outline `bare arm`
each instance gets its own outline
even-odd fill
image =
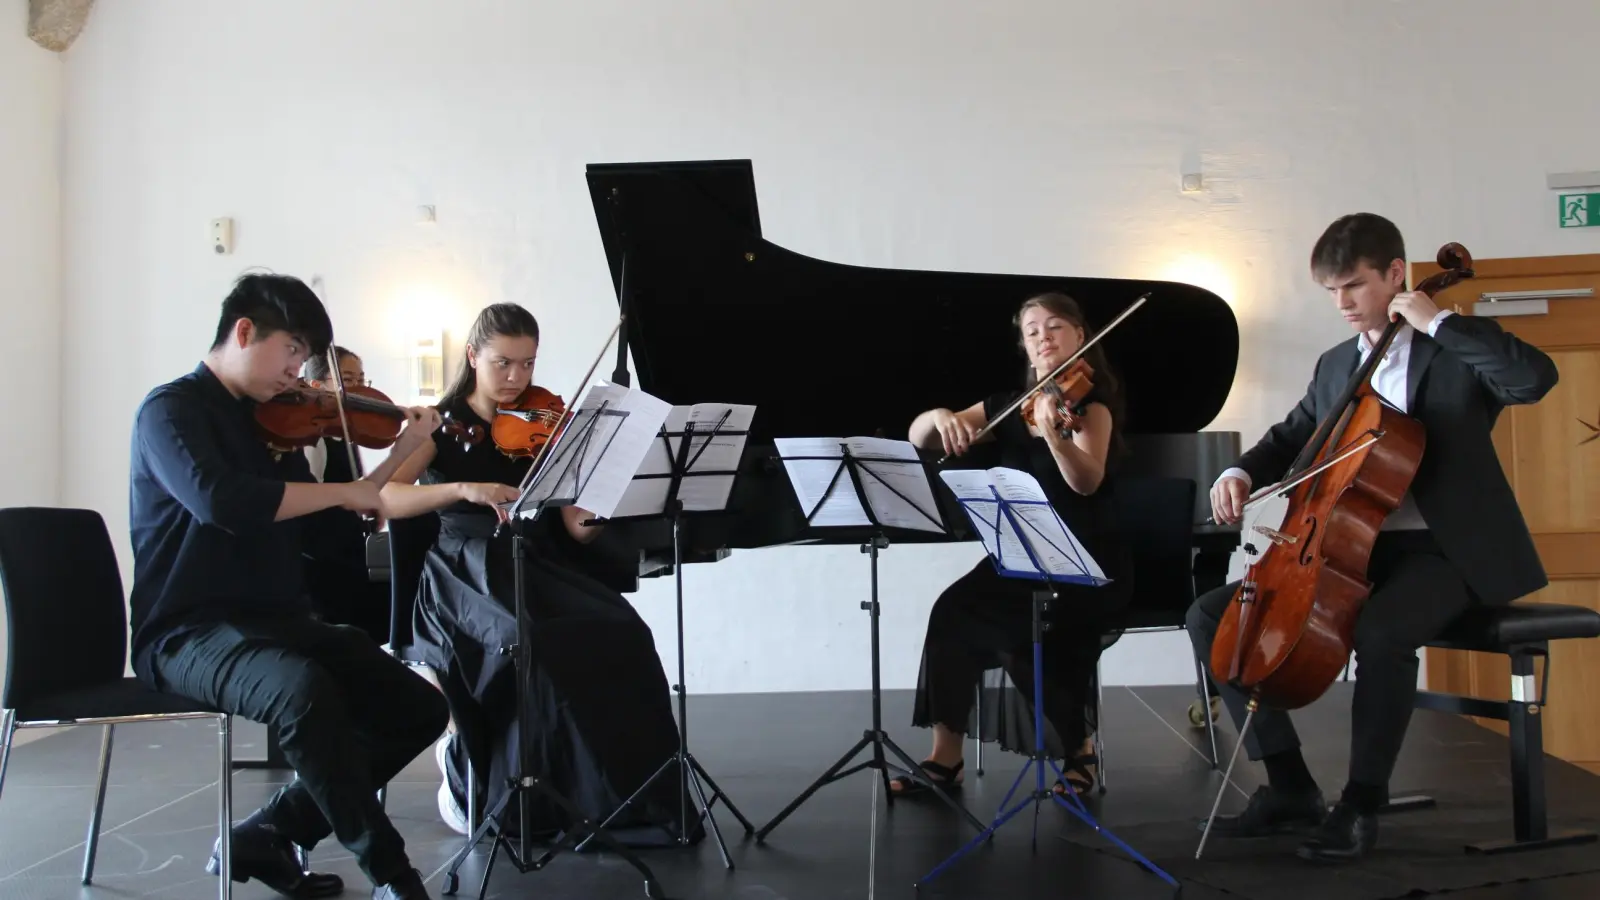
[[[1113,425],[1112,417],[1108,408],[1102,403],[1092,403],[1087,408],[1080,429],[1068,438],[1062,437],[1054,427],[1043,432],[1057,465],[1069,487],[1081,495],[1092,495],[1104,480],[1105,466]],[[1049,421],[1041,412],[1036,414],[1036,421]]]
[[[960,454],[973,443],[985,443],[994,440],[992,432],[973,442],[972,436],[988,424],[982,401],[958,412],[942,408],[929,410],[917,416],[909,428],[908,439],[915,446],[921,449],[933,451],[941,449],[950,454]]]
[[[592,513],[579,507],[570,505],[561,508],[563,522],[570,536],[580,543],[589,543],[596,539],[603,528],[603,524],[587,525],[582,523],[595,517]]]
[[[511,486],[495,483],[452,482],[428,485],[420,485],[415,483],[434,460],[437,446],[430,441],[424,444],[402,462],[398,463],[391,479],[382,487],[381,496],[385,517],[392,519],[413,517],[440,510],[457,502],[465,501],[487,506],[514,500],[518,492]]]

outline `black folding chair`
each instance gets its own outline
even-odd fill
[[[128,647],[126,604],[118,564],[102,517],[92,510],[45,508],[0,508],[0,580],[9,621],[8,660],[3,696],[0,700],[0,790],[2,790],[14,734],[20,728],[95,725],[104,726],[97,787],[86,842],[81,883],[91,885],[116,724],[208,718],[217,720],[220,757],[219,780],[220,898],[230,899],[231,753],[231,716],[183,697],[155,692],[124,674]]]

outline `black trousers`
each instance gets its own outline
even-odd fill
[[[1001,576],[987,557],[940,594],[930,613],[913,713],[914,726],[942,725],[959,734],[972,734],[975,728],[983,739],[997,739],[1006,749],[1026,752],[1032,749],[1033,658],[1032,653],[1032,598],[1040,583]],[[1126,606],[1132,587],[1119,581],[1107,586],[1061,585],[1046,620],[1051,624],[1041,643],[1043,664],[1045,744],[1052,757],[1075,757],[1087,734],[1095,727],[1091,689],[1109,621]],[[1006,691],[982,723],[973,721],[974,690],[987,668],[1004,668],[1014,687],[1015,698]],[[1113,552],[1102,551],[1097,560]]]
[[[1478,601],[1426,531],[1382,532],[1375,543],[1367,575],[1374,586],[1357,619],[1353,639],[1356,661],[1348,781],[1386,790],[1412,715],[1418,676],[1417,649],[1438,635],[1449,623]],[[1299,748],[1300,742],[1287,712],[1262,707],[1257,710],[1244,744],[1252,760]],[[1234,582],[1200,596],[1187,615],[1187,628],[1199,659],[1209,661],[1213,636],[1239,582]],[[1249,697],[1225,683],[1217,687],[1237,727],[1243,727]]]
[[[298,775],[262,807],[261,817],[307,850],[332,833],[353,855],[374,884],[386,884],[411,868],[402,840],[377,800],[376,792],[444,732],[448,715],[444,698],[431,684],[383,651],[358,628],[326,624],[307,616],[209,625],[169,641],[152,659],[158,690],[186,696],[274,729],[287,759]]]

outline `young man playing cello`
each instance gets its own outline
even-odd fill
[[[1264,763],[1270,784],[1257,790],[1241,815],[1217,818],[1211,830],[1216,837],[1253,837],[1301,826],[1316,829],[1297,854],[1314,862],[1358,860],[1376,844],[1377,812],[1387,800],[1388,784],[1411,717],[1418,673],[1417,650],[1472,605],[1504,605],[1547,585],[1547,577],[1491,441],[1491,429],[1504,406],[1536,403],[1557,384],[1557,368],[1547,355],[1504,331],[1495,320],[1442,312],[1426,294],[1405,290],[1406,265],[1402,236],[1391,222],[1374,214],[1353,214],[1330,224],[1311,252],[1311,272],[1357,335],[1320,356],[1303,400],[1214,483],[1210,497],[1217,522],[1238,523],[1250,490],[1279,482],[1324,419],[1391,320],[1405,320],[1371,377],[1372,387],[1390,404],[1421,422],[1427,446],[1409,492],[1385,522],[1372,550],[1367,576],[1373,587],[1357,618],[1353,641],[1357,661],[1348,780],[1331,811],[1309,772],[1287,712],[1260,706],[1244,742],[1250,758]],[[1236,581],[1199,597],[1186,618],[1198,658],[1209,664],[1213,639],[1238,585]],[[1218,688],[1238,728],[1243,726],[1248,697],[1219,680]]]
[[[298,777],[232,831],[232,878],[257,881],[294,898],[328,897],[344,890],[338,876],[302,872],[292,846],[309,848],[331,833],[354,855],[384,900],[416,900],[428,896],[399,836],[376,798],[376,791],[441,735],[447,709],[439,692],[355,628],[325,624],[314,617],[305,590],[297,519],[324,509],[379,510],[380,488],[441,422],[436,410],[413,409],[387,461],[366,477],[347,483],[316,483],[300,452],[274,457],[256,431],[253,407],[296,384],[303,360],[331,344],[331,324],[318,297],[296,278],[248,274],[225,299],[212,350],[193,372],[152,390],[135,414],[130,481],[130,525],[135,567],[131,599],[132,652],[135,674],[154,689],[191,698],[273,728]],[[220,871],[215,852],[207,869]]]

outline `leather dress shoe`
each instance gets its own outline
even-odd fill
[[[1322,822],[1326,809],[1321,790],[1312,789],[1304,792],[1289,792],[1269,786],[1262,786],[1253,793],[1244,811],[1237,815],[1217,817],[1210,832],[1215,836],[1232,838],[1252,838],[1279,834],[1301,828],[1315,827]],[[1203,831],[1207,822],[1201,820],[1198,827]]]
[[[335,896],[343,892],[343,879],[333,874],[303,872],[292,841],[266,824],[244,824],[233,828],[231,835],[231,877],[234,882],[244,883],[253,878],[282,895],[299,900],[310,900]],[[221,873],[220,844],[218,840],[205,870],[214,876]]]
[[[1303,859],[1320,862],[1350,862],[1358,860],[1375,846],[1378,827],[1377,815],[1370,813],[1362,813],[1352,804],[1341,801],[1329,813],[1313,837],[1309,838],[1296,852]]]
[[[372,894],[373,900],[431,900],[418,871],[414,869],[386,884],[375,887]]]

